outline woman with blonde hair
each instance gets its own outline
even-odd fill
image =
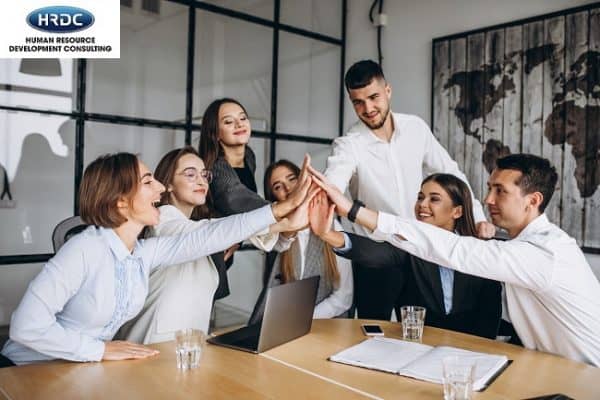
[[[346,317],[352,304],[353,290],[353,283],[351,263],[347,260],[334,254],[330,245],[326,243],[313,234],[306,228],[297,232],[296,237],[290,248],[277,254],[267,282],[266,287],[270,287],[280,284],[317,275],[321,277],[318,290],[314,318],[321,318]],[[264,176],[265,198],[272,201],[285,201],[290,193],[296,189],[301,171],[299,167],[287,160],[279,160],[268,167]],[[340,225],[336,222],[336,228],[341,229]],[[262,307],[259,301],[258,307]]]

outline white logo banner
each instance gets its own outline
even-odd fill
[[[120,58],[120,0],[18,0],[5,7],[0,15],[0,58]]]

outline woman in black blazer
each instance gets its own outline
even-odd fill
[[[253,210],[269,203],[257,194],[257,187],[254,175],[256,167],[256,161],[254,153],[248,145],[251,133],[251,125],[245,108],[236,100],[229,98],[222,98],[214,101],[208,106],[203,115],[199,148],[200,157],[204,160],[207,169],[212,170],[213,174],[213,180],[210,186],[210,190],[215,209],[224,216]]]
[[[362,264],[376,267],[409,266],[406,270],[407,274],[403,290],[403,300],[408,304],[423,306],[427,308],[425,324],[431,326],[463,332],[494,339],[497,334],[501,316],[501,286],[499,282],[473,276],[450,270],[403,252],[388,243],[380,243],[357,235],[331,231],[331,221],[333,217],[333,208],[327,206],[328,202],[325,195],[322,195],[319,202],[312,207],[310,219],[313,232],[332,245],[337,254]],[[471,194],[466,184],[455,176],[448,174],[433,174],[426,178],[422,183],[415,206],[415,215],[418,220],[467,236],[477,236],[472,211]]]
[[[254,175],[256,168],[256,159],[254,153],[248,144],[251,136],[251,125],[246,110],[240,102],[231,98],[223,98],[212,101],[203,114],[199,147],[199,154],[205,164],[206,169],[211,170],[213,176],[207,200],[207,205],[216,212],[216,216],[226,216],[254,210],[270,203],[257,193],[257,187]],[[279,219],[287,215],[298,207],[302,202],[306,193],[306,186],[299,184],[286,200],[273,205],[274,215]],[[217,265],[221,274],[220,287],[216,294],[216,300],[229,294],[225,271],[231,264],[234,258],[230,258],[226,267],[221,259]],[[300,181],[304,182],[306,172],[302,172]],[[235,245],[229,252],[235,251],[240,245]],[[263,248],[262,250],[270,251],[272,248]]]

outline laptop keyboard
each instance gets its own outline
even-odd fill
[[[217,337],[219,342],[244,348],[253,350],[257,350],[260,333],[260,324],[254,324],[256,325],[247,326],[231,332],[221,335]]]
[[[256,349],[257,349],[258,344],[258,340],[259,338],[255,336],[250,336],[252,337],[248,337],[233,341],[232,344],[241,347],[255,350]]]

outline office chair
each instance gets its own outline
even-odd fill
[[[70,237],[84,230],[88,225],[83,222],[79,216],[74,216],[66,219],[58,223],[55,228],[52,235],[52,239],[54,251],[56,253]]]

